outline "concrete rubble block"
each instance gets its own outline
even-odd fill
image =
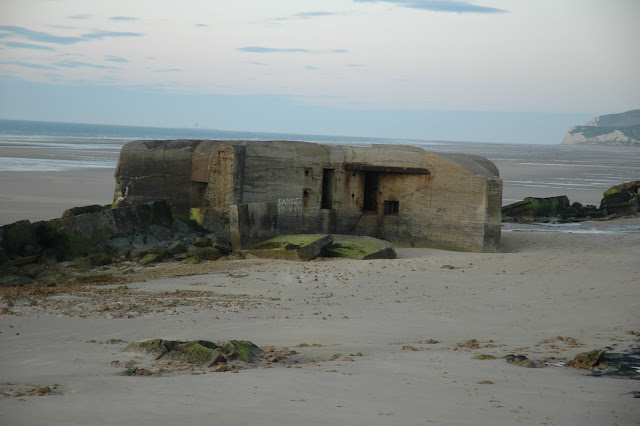
[[[185,235],[190,233],[194,231],[193,230],[189,225],[189,224],[179,219],[174,219],[174,220],[171,225],[171,229],[174,234],[185,234]]]
[[[105,207],[98,205],[87,205],[89,206],[73,207],[64,211],[61,217],[65,218],[66,217],[76,216],[82,214],[99,212],[105,210]]]
[[[27,245],[32,247],[36,245],[36,235],[32,223],[28,220],[23,220],[0,227],[0,244],[6,251],[6,256],[11,257],[18,255],[27,255],[24,249]]]
[[[223,254],[228,254],[232,252],[231,242],[226,238],[213,234],[209,234],[205,236],[210,239],[210,246],[215,248],[219,250]]]
[[[181,241],[173,241],[169,246],[167,250],[170,254],[174,256],[183,253],[185,253],[187,250],[183,242]]]
[[[162,241],[170,241],[173,235],[171,230],[167,227],[161,226],[154,224],[152,224],[147,227],[147,234],[154,236],[157,240]]]
[[[253,246],[246,250],[241,251],[243,256],[249,255],[261,258],[270,258],[303,261],[308,261],[322,255],[329,246],[333,243],[334,239],[332,235],[314,234],[300,234],[296,235],[283,235],[275,237]]]
[[[197,248],[194,254],[201,260],[217,260],[222,257],[222,253],[217,249],[213,247],[200,247],[202,248]]]
[[[640,181],[634,181],[615,186],[604,192],[600,207],[601,210],[606,210],[608,214],[634,215],[640,212]]]
[[[502,217],[526,217],[530,218],[555,216],[561,213],[571,205],[567,196],[561,196],[544,198],[526,197],[523,201],[515,203],[502,207]]]
[[[367,236],[360,236],[333,234],[334,242],[326,249],[325,257],[342,257],[361,260],[378,259],[396,259],[396,253],[391,243],[375,238]]]

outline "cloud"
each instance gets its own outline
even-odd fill
[[[158,73],[173,72],[182,72],[182,70],[177,68],[169,68],[167,69],[160,69],[154,70],[152,71]]]
[[[348,53],[348,50],[344,49],[324,50],[309,49],[299,48],[274,48],[258,46],[249,46],[245,47],[241,47],[236,49],[241,52],[256,53],[309,53],[313,54],[322,53]]]
[[[363,67],[366,65],[360,64],[346,64],[347,67]]]
[[[61,67],[70,68],[85,68],[106,69],[117,70],[122,68],[103,65],[97,64],[93,64],[85,62],[69,60],[65,60],[54,64]]]
[[[114,17],[109,17],[110,20],[117,21],[122,21],[131,22],[138,21],[139,19],[134,17],[118,16],[112,16]]]
[[[274,20],[278,21],[282,21],[300,19],[308,19],[320,17],[336,16],[339,13],[324,11],[308,11],[306,12],[302,12],[296,13],[292,15],[284,17],[274,18]]]
[[[501,9],[476,5],[468,1],[448,0],[354,0],[352,1],[363,3],[372,3],[383,2],[395,4],[401,7],[424,10],[439,12],[462,13],[477,13],[488,14],[503,13],[507,11]]]
[[[319,68],[315,66],[308,65],[304,67],[306,71],[307,70],[312,71],[319,70]]]
[[[69,37],[57,36],[43,32],[33,31],[22,27],[8,26],[0,26],[0,30],[5,31],[14,36],[19,36],[31,41],[68,45],[84,41],[85,39],[78,37]]]
[[[144,35],[142,33],[126,32],[101,31],[100,31],[91,33],[85,34],[81,37],[88,39],[96,39],[101,40],[105,38],[122,37],[140,37]]]
[[[31,41],[64,45],[68,45],[93,40],[101,40],[110,37],[140,37],[144,35],[142,33],[124,32],[96,31],[91,33],[85,34],[80,37],[62,36],[57,36],[49,33],[30,30],[24,27],[6,26],[0,26],[0,31],[6,32],[0,34],[2,38],[13,36],[21,37],[27,40]]]
[[[269,64],[265,63],[256,61],[248,61],[250,62],[246,62],[246,63],[259,66],[266,66]]]
[[[121,57],[109,55],[107,55],[106,57],[105,55],[105,60],[112,62],[123,63],[130,62],[126,59]]]
[[[83,19],[87,19],[91,16],[88,14],[79,14],[77,15],[69,16],[66,18],[79,20]]]
[[[23,48],[28,49],[41,50],[54,51],[55,49],[51,47],[47,46],[37,45],[28,43],[16,42],[8,42],[3,44],[7,45],[5,46],[16,48]]]
[[[18,61],[8,61],[6,62],[2,62],[2,64],[13,65],[15,65],[27,68],[46,70],[54,70],[57,68],[51,66],[36,64],[26,62]]]
[[[206,24],[199,23],[194,25],[196,27],[207,27],[210,25]]]

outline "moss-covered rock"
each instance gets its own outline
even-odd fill
[[[163,257],[162,255],[150,253],[139,259],[138,263],[143,266],[147,266],[162,261]]]
[[[181,343],[172,346],[170,351],[161,359],[168,360],[180,361],[192,364],[202,365],[208,367],[214,366],[221,362],[226,362],[226,357],[221,353],[221,348],[211,342],[203,341],[192,341]]]
[[[264,355],[264,351],[250,341],[238,340],[229,340],[224,345],[224,351],[229,359],[238,359],[245,362],[255,362],[256,359]]]
[[[204,247],[198,248],[195,252],[195,256],[202,260],[217,260],[222,257],[222,253],[217,249],[213,247]]]
[[[79,283],[101,283],[110,282],[114,280],[113,274],[89,274],[87,275],[83,275],[75,277],[75,281]]]
[[[223,346],[204,340],[189,341],[185,342],[159,339],[153,339],[148,341],[138,342],[132,342],[123,351],[134,353],[145,357],[151,360],[177,361],[209,367],[213,367],[219,363],[229,360],[238,360],[250,363],[255,362],[266,353],[250,341],[234,340],[227,341]]]
[[[124,352],[129,352],[137,354],[152,360],[157,360],[170,351],[164,343],[162,339],[152,339],[147,341],[137,342],[133,342],[128,345],[124,350]]]
[[[6,255],[10,258],[17,256],[23,256],[27,254],[24,250],[25,245],[34,247],[36,244],[36,235],[33,226],[29,220],[23,220],[0,227],[0,244],[6,249]]]
[[[16,275],[5,275],[0,277],[0,287],[22,287],[22,286],[35,284],[36,282],[28,277]]]
[[[599,366],[605,354],[605,351],[600,349],[601,350],[594,350],[577,354],[572,361],[567,362],[566,366],[581,369],[593,370],[594,368]]]
[[[511,354],[504,357],[508,363],[527,368],[535,368],[536,366],[535,362],[527,358],[526,356],[522,355],[515,355]]]
[[[39,257],[38,255],[32,255],[30,256],[20,257],[16,257],[12,262],[13,267],[14,266],[20,266],[28,264],[35,263],[38,261]]]
[[[491,360],[496,359],[496,357],[492,355],[486,354],[480,354],[475,356],[474,355],[473,359],[480,360]]]
[[[199,264],[201,261],[199,257],[197,256],[192,256],[186,258],[181,261],[182,264]]]
[[[99,212],[105,210],[104,206],[98,205],[89,205],[87,206],[73,207],[64,211],[61,217],[68,217],[75,216],[87,213],[92,213]],[[109,204],[109,208],[111,207]]]
[[[113,263],[113,255],[103,252],[97,252],[91,254],[87,256],[90,262],[92,267],[107,265]]]

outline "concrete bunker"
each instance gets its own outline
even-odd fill
[[[331,233],[365,235],[385,239],[401,247],[431,247],[467,251],[498,251],[500,242],[502,185],[497,168],[487,159],[473,155],[432,153],[416,147],[392,145],[351,146],[285,141],[135,141],[123,146],[116,172],[115,204],[126,205],[158,200],[168,201],[175,216],[193,218],[206,227],[231,239],[235,249],[240,249],[280,234],[311,233]]]

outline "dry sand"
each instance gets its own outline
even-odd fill
[[[174,277],[188,272],[168,263],[129,274],[131,283],[77,288],[47,295],[32,293],[5,297],[0,304],[11,312],[0,316],[0,392],[0,423],[10,425],[149,425],[188,424],[251,425],[541,425],[634,425],[640,420],[640,400],[629,393],[640,390],[638,380],[589,376],[587,371],[552,365],[597,347],[621,352],[638,343],[640,326],[640,234],[533,232],[503,232],[503,253],[485,254],[452,252],[430,249],[398,249],[399,259],[371,261],[325,260],[302,263],[285,261],[233,260],[204,263],[188,271],[195,275]],[[169,371],[151,376],[121,376],[125,363],[132,360],[153,371],[150,362],[122,352],[128,342],[153,338],[221,341],[246,338],[261,346],[287,347],[300,353],[267,368],[245,369],[236,372]],[[539,369],[509,365],[501,356],[520,353],[541,364]],[[640,225],[640,217],[594,227]],[[495,355],[495,360],[472,359],[477,354]]]

